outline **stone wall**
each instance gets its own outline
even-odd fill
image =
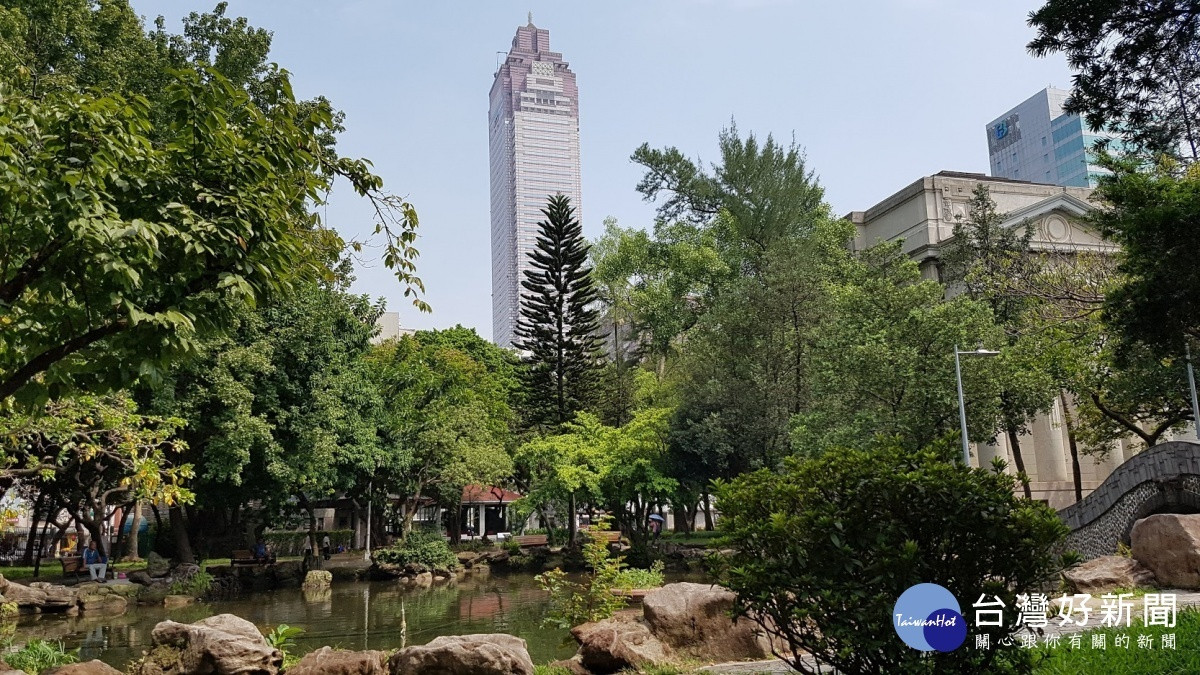
[[[1177,510],[1181,512],[1200,512],[1200,444],[1180,441],[1174,441],[1158,445],[1131,458],[1116,469],[1102,485],[1080,502],[1059,512],[1060,516],[1072,530],[1066,542],[1066,549],[1080,553],[1085,560],[1116,553],[1119,541],[1129,545],[1130,531],[1137,520],[1157,512]]]

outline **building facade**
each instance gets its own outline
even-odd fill
[[[865,211],[854,211],[846,216],[857,228],[851,247],[858,252],[881,242],[902,240],[902,250],[918,262],[925,278],[940,280],[940,250],[952,236],[955,223],[968,219],[969,205],[976,184],[986,184],[999,212],[1005,214],[1005,228],[1032,227],[1031,248],[1037,251],[1067,253],[1087,251],[1100,253],[1115,252],[1116,248],[1088,226],[1083,216],[1096,207],[1090,200],[1091,189],[1051,185],[959,172],[943,172],[919,179]],[[1036,418],[1019,440],[1033,499],[1043,500],[1056,509],[1074,504],[1074,485],[1062,400],[1056,400],[1049,413]],[[1139,439],[1130,437],[1102,459],[1082,454],[1079,458],[1082,491],[1086,495],[1096,488],[1119,465],[1143,448]],[[987,466],[994,457],[1001,457],[1014,472],[1015,462],[1008,440],[1002,434],[990,442],[972,444],[972,461],[977,466]],[[1191,438],[1191,434],[1179,434],[1177,438]]]
[[[489,123],[490,159],[492,271],[493,342],[502,347],[512,347],[519,313],[521,284],[529,264],[528,254],[534,249],[543,209],[550,197],[560,193],[570,198],[577,218],[582,218],[581,195],[578,91],[575,76],[560,53],[550,51],[549,31],[532,25],[532,17],[526,26],[519,27],[503,63],[497,68],[490,94]]]
[[[1041,91],[986,125],[991,176],[1064,186],[1095,187],[1099,176],[1108,172],[1096,164],[1095,145],[1102,140],[1119,144],[1119,138],[1110,133],[1093,131],[1079,115],[1063,113],[1063,106],[1070,91],[1050,87]]]

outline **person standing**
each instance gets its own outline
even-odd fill
[[[91,580],[101,583],[106,583],[107,562],[106,556],[98,549],[96,541],[92,540],[84,552],[83,558],[84,563],[88,568]]]
[[[323,536],[322,544],[322,548],[323,556],[325,560],[329,560],[331,556],[331,542],[330,538],[328,534]]]

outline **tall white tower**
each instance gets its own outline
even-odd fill
[[[529,266],[528,255],[535,247],[539,222],[549,197],[560,193],[570,198],[577,218],[582,219],[578,109],[578,93],[575,75],[560,54],[549,50],[549,31],[535,27],[530,16],[529,24],[518,28],[510,51],[496,72],[490,95],[489,122],[491,203],[493,338],[493,342],[501,347],[512,347],[519,313],[523,273]]]

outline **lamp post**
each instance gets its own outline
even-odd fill
[[[1190,345],[1185,342],[1185,349],[1188,379],[1190,390],[1193,415],[1194,427],[1198,440],[1200,440],[1200,404],[1198,404],[1197,393],[1192,363],[1190,353]]]
[[[969,447],[963,388],[961,374],[960,356],[992,356],[999,355],[998,351],[979,349],[972,351],[960,351],[957,344],[955,346],[955,363],[957,390],[964,466],[970,468]]]

